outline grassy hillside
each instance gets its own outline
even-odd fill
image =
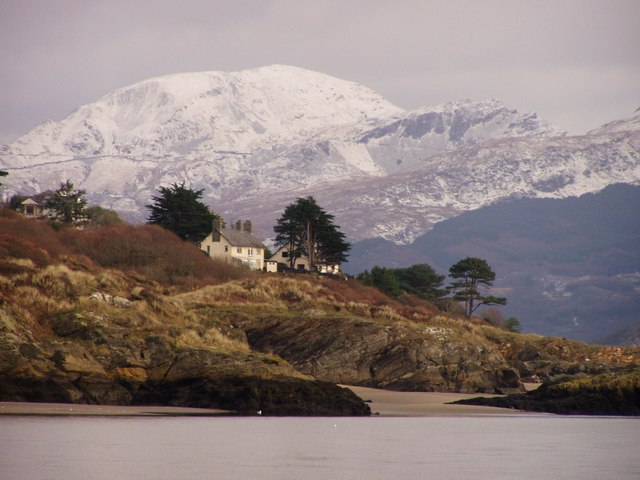
[[[551,379],[556,376],[610,372],[639,365],[640,351],[596,347],[560,339],[509,333],[481,322],[446,315],[428,303],[407,296],[394,300],[358,282],[308,276],[265,274],[214,261],[166,231],[150,226],[122,226],[60,231],[6,213],[0,217],[0,399],[111,404],[154,404],[219,407],[249,413],[261,410],[266,414],[368,414],[368,407],[349,391],[336,386],[336,382],[402,390],[478,392],[521,392],[521,379]]]

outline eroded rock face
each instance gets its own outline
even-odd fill
[[[359,416],[370,415],[370,408],[350,390],[339,387],[332,383],[285,378],[233,377],[210,377],[196,376],[182,378],[170,381],[151,381],[144,383],[138,391],[134,400],[135,404],[189,405],[195,407],[210,407],[214,405],[218,408],[233,410],[243,414],[253,415],[257,414],[268,415],[326,415],[333,416],[338,415]]]
[[[100,327],[82,317],[69,314],[57,317],[50,321],[52,332],[45,340],[36,340],[27,329],[20,328],[6,316],[0,316],[0,400],[99,404],[110,405],[169,405],[227,409],[244,414],[283,415],[369,415],[369,406],[350,391],[329,383],[306,378],[284,361],[262,354],[247,352],[217,352],[213,350],[179,347],[171,336],[137,334],[128,328]]]
[[[522,390],[518,372],[509,366],[494,345],[468,341],[466,331],[449,328],[402,324],[385,325],[378,322],[347,318],[330,318],[312,320],[301,318],[276,318],[255,320],[244,327],[251,346],[261,351],[272,351],[288,361],[302,372],[322,380],[339,383],[409,391],[493,392]]]

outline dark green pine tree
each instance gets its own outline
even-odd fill
[[[482,289],[490,289],[493,285],[495,278],[495,274],[488,264],[486,260],[475,257],[468,257],[451,266],[449,270],[449,276],[456,280],[448,285],[447,289],[453,293],[453,299],[464,303],[466,316],[470,318],[474,311],[482,305],[505,305],[507,301],[506,298],[480,294]]]
[[[159,225],[173,232],[184,240],[195,243],[200,241],[212,231],[212,221],[220,218],[200,201],[204,190],[193,190],[185,187],[184,183],[178,184],[174,183],[168,187],[159,187],[159,196],[152,196],[153,204],[145,206],[151,211],[147,223]]]
[[[411,267],[396,269],[394,271],[401,289],[418,297],[423,298],[433,303],[436,303],[449,293],[442,285],[446,276],[438,274],[429,264],[416,264]]]
[[[44,202],[44,206],[49,209],[54,219],[59,222],[65,224],[78,224],[87,220],[86,211],[88,203],[84,197],[86,191],[76,189],[71,181],[67,180],[66,182],[61,184],[59,189],[54,192],[52,196],[47,198]]]
[[[289,267],[294,268],[296,260],[303,254],[302,246],[303,228],[303,224],[299,219],[300,215],[298,209],[298,202],[286,206],[282,215],[277,221],[274,231],[276,234],[275,242],[278,248],[282,247],[286,245],[288,250]]]
[[[398,279],[393,269],[389,269],[384,267],[380,267],[376,265],[371,270],[371,272],[366,271],[358,275],[356,278],[366,284],[376,288],[388,296],[393,297],[397,297],[401,292],[400,284],[399,284]]]
[[[288,205],[274,228],[276,235],[276,242],[280,247],[287,245],[290,252],[289,264],[292,268],[296,259],[303,255],[307,256],[312,271],[320,264],[326,263],[331,264],[343,262],[347,257],[347,253],[350,249],[350,244],[345,241],[345,236],[333,222],[334,216],[327,213],[318,205],[312,196],[304,198],[299,198],[292,204]]]

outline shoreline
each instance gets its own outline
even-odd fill
[[[462,416],[505,415],[531,415],[531,412],[495,407],[467,405],[453,405],[448,402],[481,396],[498,396],[493,395],[435,392],[402,392],[355,386],[339,385],[344,388],[348,388],[369,405],[373,416],[396,417]],[[0,402],[0,416],[9,415],[36,416],[196,416],[215,416],[234,415],[235,412],[226,410],[169,406],[125,406],[23,402]]]
[[[7,415],[38,416],[221,416],[235,413],[227,410],[168,406],[129,406],[74,404],[56,403],[21,402],[0,402],[0,416]]]
[[[453,405],[448,403],[458,400],[482,396],[494,397],[499,395],[473,393],[472,394],[441,392],[404,392],[384,390],[364,387],[340,385],[344,388],[350,389],[359,397],[369,404],[373,416],[396,417],[421,417],[470,416],[503,416],[532,415],[532,413],[514,409],[484,406],[466,405]]]

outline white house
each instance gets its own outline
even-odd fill
[[[264,256],[265,246],[252,233],[252,225],[250,221],[237,221],[234,228],[222,227],[219,221],[214,221],[212,231],[199,245],[200,249],[206,252],[208,256],[244,264],[255,270],[262,270],[264,266]]]
[[[277,265],[280,264],[284,266],[284,268],[290,268],[290,256],[289,245],[285,245],[277,250],[270,259],[267,260],[267,271],[277,271]],[[315,267],[316,271],[320,273],[333,274],[340,274],[340,263],[326,263],[318,262]],[[295,259],[293,268],[295,271],[306,272],[310,270],[309,260],[307,256],[303,255]]]

